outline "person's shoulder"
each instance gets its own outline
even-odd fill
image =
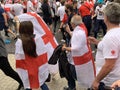
[[[120,28],[116,28],[112,29],[106,33],[107,34],[103,37],[106,39],[109,39],[112,40],[110,39],[117,40],[117,37],[119,40],[120,36],[120,33],[119,35],[120,31]]]
[[[85,33],[85,31],[82,27],[78,26],[73,30],[75,31],[79,34],[81,34]]]

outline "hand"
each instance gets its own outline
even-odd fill
[[[5,26],[8,26],[8,24],[9,23],[5,22]]]
[[[95,16],[94,15],[90,18],[93,19]]]
[[[98,90],[99,84],[100,83],[95,80],[92,85],[92,89],[94,90]]]
[[[120,87],[120,80],[116,81],[111,85],[112,88],[119,87]]]
[[[66,44],[63,44],[62,51],[65,51],[66,49]]]
[[[92,44],[96,44],[96,46],[99,42],[100,41],[93,37],[88,37],[88,41]]]

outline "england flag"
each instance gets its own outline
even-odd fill
[[[53,73],[57,71],[58,66],[56,65],[52,65],[51,67],[47,67],[49,66],[48,63],[47,63],[53,52],[57,45],[58,45],[56,40],[54,36],[52,34],[50,30],[46,24],[45,23],[40,16],[35,13],[29,12],[31,13],[27,13],[17,16],[17,18],[20,22],[25,21],[31,21],[33,24],[35,37],[36,49],[36,51],[38,55],[37,59],[36,57],[35,59],[28,56],[24,54],[22,45],[22,41],[19,39],[17,40],[16,45],[15,55],[16,61],[16,67],[17,71],[23,82],[25,88],[38,88],[44,83],[48,76],[50,70],[54,71]],[[29,78],[32,76],[36,78]],[[30,77],[29,76],[30,74]]]

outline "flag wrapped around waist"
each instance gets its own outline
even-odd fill
[[[38,55],[38,57],[36,58],[32,58],[24,54],[22,45],[22,41],[19,39],[17,40],[16,45],[15,55],[16,57],[16,65],[17,71],[23,82],[25,88],[38,88],[44,83],[48,76],[49,72],[48,67],[48,63],[47,63],[52,54],[54,50],[57,45],[57,42],[55,38],[52,34],[48,27],[44,22],[40,16],[39,16],[35,13],[26,13],[18,16],[17,17],[20,22],[25,21],[31,21],[33,23],[34,29],[34,34],[36,35],[35,38],[36,47],[36,51]],[[35,78],[32,78],[33,77]]]
[[[75,66],[78,83],[81,84],[79,85],[86,88],[90,88],[94,79],[96,74],[95,72],[95,68],[94,61],[93,59],[91,50],[90,45],[87,39],[87,30],[84,25],[85,24],[82,24],[79,26],[74,30],[76,32],[73,32],[73,35],[71,39],[71,43],[72,49],[71,53],[73,61],[73,63]],[[75,38],[77,37],[80,37],[80,39]],[[81,38],[80,36],[81,34]]]

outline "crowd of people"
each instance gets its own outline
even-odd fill
[[[39,90],[40,88],[43,90],[50,90],[45,82],[50,80],[50,76],[55,75],[61,69],[59,61],[54,65],[47,64],[53,53],[59,54],[60,56],[52,56],[55,58],[60,59],[61,56],[63,60],[67,57],[67,64],[62,63],[62,69],[67,68],[70,72],[64,75],[67,81],[68,87],[63,88],[63,90],[76,90],[76,80],[78,84],[86,89],[100,90],[106,90],[104,86],[102,89],[99,89],[102,82],[106,86],[107,86],[114,90],[118,90],[118,87],[120,87],[120,48],[119,50],[120,42],[119,38],[120,36],[120,0],[1,0],[0,5],[0,69],[8,76],[16,80],[19,84],[17,90],[21,90],[22,87],[26,90]],[[5,36],[10,38],[9,33],[10,32],[16,40],[15,46],[16,72],[12,69],[8,61],[8,56],[7,51],[5,46],[5,42],[1,33],[4,29],[5,33]],[[62,46],[60,51],[56,51],[58,48],[58,43],[54,36],[57,33],[62,33],[62,37],[65,42]],[[96,49],[96,55],[94,58],[92,54],[91,44],[94,44]],[[103,31],[102,40],[98,39],[98,34],[102,29]],[[57,60],[52,60],[53,63]]]

